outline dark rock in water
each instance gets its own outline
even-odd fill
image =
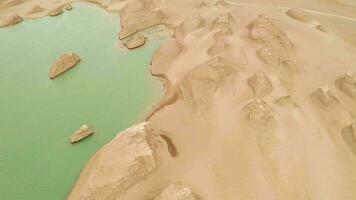
[[[58,76],[76,65],[81,59],[79,55],[75,53],[65,53],[54,63],[50,71],[49,76],[52,79],[56,78]]]
[[[75,143],[80,141],[93,134],[94,134],[94,130],[90,127],[87,125],[85,124],[81,126],[79,130],[75,131],[71,136],[70,139],[71,143]]]

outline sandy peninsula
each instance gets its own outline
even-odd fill
[[[142,44],[142,40],[136,40],[140,31],[156,25],[165,25],[172,33],[171,37],[158,49],[152,59],[150,69],[152,76],[159,78],[165,86],[166,93],[163,98],[147,116],[146,120],[129,127],[97,152],[87,164],[68,197],[69,200],[235,200],[356,200],[356,130],[355,126],[356,106],[356,2],[351,0],[310,1],[306,0],[217,0],[90,0],[109,12],[119,12],[122,30],[117,36],[124,40],[140,41],[132,45]],[[75,1],[5,0],[0,3],[1,27],[10,26],[20,21],[16,16],[26,20],[43,17],[56,13]]]

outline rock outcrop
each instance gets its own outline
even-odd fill
[[[79,130],[75,131],[70,138],[71,143],[75,143],[80,141],[84,139],[93,134],[94,134],[94,130],[90,127],[87,125],[85,124],[81,126]]]
[[[65,53],[54,63],[50,71],[49,76],[52,80],[53,79],[57,77],[63,73],[76,65],[81,59],[79,55],[75,53]]]
[[[157,164],[154,153],[157,144],[155,144],[158,140],[162,141],[159,135],[151,134],[148,127],[150,125],[146,122],[144,122],[133,126],[119,133],[116,138],[99,150],[89,162],[87,166],[82,173],[80,178],[70,195],[68,199],[71,200],[95,200],[100,199],[104,200],[121,199],[120,196],[126,193],[130,188],[144,179],[157,167]]]

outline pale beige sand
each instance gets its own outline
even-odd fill
[[[161,79],[166,89],[166,94],[147,118],[147,123],[136,125],[120,134],[111,142],[105,146],[91,159],[68,198],[73,200],[82,199],[150,200],[175,190],[169,199],[173,200],[181,190],[169,186],[180,182],[185,192],[190,191],[195,199],[214,200],[351,200],[356,198],[356,131],[355,127],[356,107],[356,53],[355,44],[356,10],[354,1],[344,0],[337,1],[247,0],[212,1],[192,0],[118,0],[114,1],[96,0],[98,5],[109,11],[120,13],[122,29],[118,36],[123,39],[151,26],[162,24],[173,31],[172,37],[158,49],[152,59],[151,70],[152,75]],[[33,0],[10,7],[1,6],[1,17],[16,14],[24,18],[31,18],[25,14],[39,4],[45,11],[39,12],[37,17],[46,16],[52,10],[72,1],[59,1],[55,3]]]

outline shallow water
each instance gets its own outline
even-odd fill
[[[133,51],[120,50],[117,35],[119,31],[119,19],[117,15],[109,14],[97,7],[86,5],[75,5],[74,9],[56,17],[48,17],[37,20],[27,20],[16,26],[0,30],[0,200],[61,200],[65,199],[78,177],[87,160],[103,145],[112,139],[117,133],[143,118],[143,114],[148,112],[150,107],[161,95],[160,83],[149,76],[148,66],[154,52],[164,40],[164,36],[152,38],[144,47]],[[83,60],[75,67],[53,81],[48,78],[48,73],[53,62],[63,53],[70,51],[77,52]],[[69,136],[84,123],[95,126],[96,131],[94,135],[79,143],[73,145],[69,143]]]

